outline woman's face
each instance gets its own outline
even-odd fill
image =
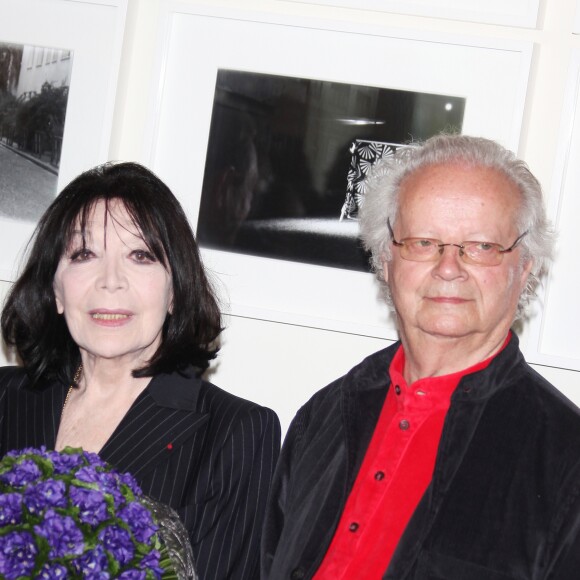
[[[104,201],[98,202],[87,220],[84,245],[80,230],[75,232],[57,267],[53,284],[58,312],[64,316],[71,335],[80,348],[84,363],[101,359],[125,362],[135,368],[147,362],[156,351],[162,341],[162,328],[167,315],[171,311],[173,298],[171,273],[157,260],[144,241],[139,230],[132,221],[122,203],[113,200],[108,207],[108,216]]]

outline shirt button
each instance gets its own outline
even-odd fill
[[[379,481],[383,480],[385,476],[384,472],[380,471],[377,471],[374,475],[375,480]]]
[[[349,531],[354,533],[355,532],[358,530],[359,526],[359,524],[355,522],[352,522],[349,526]]]
[[[401,389],[399,385],[396,385],[395,388],[395,393],[398,395],[400,395],[401,391]]]
[[[399,424],[399,428],[402,430],[408,430],[410,426],[410,424],[408,420],[404,419],[405,420],[401,420]]]
[[[291,580],[301,580],[305,577],[305,573],[303,569],[301,568],[297,568],[292,571],[290,576]]]

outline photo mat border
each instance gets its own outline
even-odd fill
[[[108,160],[118,76],[127,10],[128,0],[3,0],[0,4],[0,39],[7,43],[69,49],[74,53],[58,180],[58,191],[81,172]],[[0,258],[0,280],[12,281],[16,278],[25,247],[35,228],[35,224],[0,217],[0,224],[5,242]]]
[[[161,9],[165,24],[159,40],[159,52],[155,85],[157,97],[153,107],[145,157],[151,166],[168,184],[181,201],[192,224],[197,222],[217,70],[222,68],[461,96],[467,98],[463,132],[495,139],[516,152],[518,147],[533,45],[525,41],[503,41],[420,32],[403,32],[376,27],[362,27],[335,21],[292,18],[247,11],[233,11],[228,15],[211,8],[192,7],[181,2],[166,1]],[[395,340],[397,336],[394,319],[382,301],[378,284],[372,274],[250,256],[214,250],[203,250],[204,260],[219,281],[222,302],[229,305],[228,314]],[[378,66],[357,57],[366,55],[385,55]],[[404,54],[404,61],[386,56]],[[240,47],[237,51],[226,50],[232,44]],[[482,84],[480,75],[488,80]]]

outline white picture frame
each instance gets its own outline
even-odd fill
[[[580,371],[580,341],[577,337],[580,320],[580,309],[578,305],[578,289],[580,285],[580,269],[569,267],[578,263],[577,248],[578,215],[580,215],[580,169],[578,162],[580,155],[580,49],[574,49],[569,70],[556,156],[553,181],[549,190],[548,213],[557,233],[556,256],[548,274],[538,292],[541,309],[537,309],[529,327],[529,336],[524,352],[528,361],[532,363]]]
[[[539,0],[489,0],[485,2],[478,0],[288,0],[293,2],[314,4],[400,14],[407,15],[448,19],[527,28],[536,28],[538,16]]]
[[[235,11],[230,13],[168,1],[161,6],[165,25],[160,42],[158,69],[145,159],[178,196],[194,227],[197,222],[217,69],[225,68],[466,97],[463,132],[495,139],[517,151],[532,52],[532,43],[446,36],[421,32],[409,33],[370,27],[363,28],[330,21],[301,20],[261,13]],[[391,339],[397,338],[394,321],[380,297],[378,285],[372,274],[204,249],[204,260],[220,282],[222,302],[229,305],[229,312],[235,315]],[[385,55],[380,58],[358,59],[360,54]],[[388,55],[401,55],[405,58],[393,58]]]
[[[572,33],[575,34],[580,34],[580,1],[578,0],[577,0],[576,5],[575,16],[574,16]]]
[[[59,191],[78,174],[91,167],[108,160],[109,149],[118,76],[128,0],[1,0],[0,5],[0,41],[8,43],[69,49],[73,52],[73,61],[58,179]],[[0,279],[10,281],[16,277],[26,244],[34,230],[35,223],[14,220],[0,216],[0,226],[3,238],[3,247],[0,253]]]

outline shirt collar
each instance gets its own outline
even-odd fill
[[[447,404],[462,378],[486,368],[497,355],[502,352],[510,341],[512,334],[511,329],[501,347],[496,353],[484,360],[466,369],[450,374],[432,377],[427,377],[417,380],[408,386],[403,376],[405,364],[405,354],[402,343],[396,352],[389,369],[389,373],[392,384],[400,389],[402,395],[411,392],[419,395],[423,394],[429,396],[429,405]]]

